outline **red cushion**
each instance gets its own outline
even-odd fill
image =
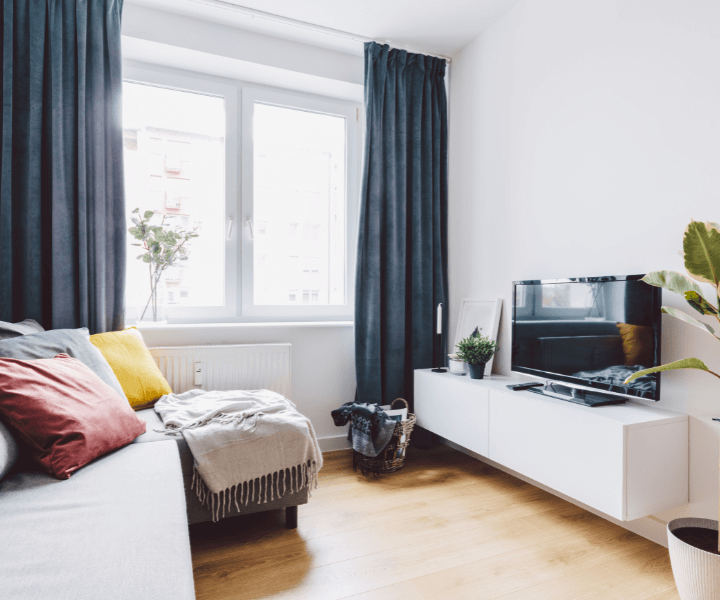
[[[16,431],[28,444],[34,457],[48,473],[60,479],[67,479],[75,471],[96,458],[128,444],[145,431],[145,422],[139,418],[124,399],[84,364],[65,354],[59,354],[55,358],[35,360],[0,359],[0,417]]]

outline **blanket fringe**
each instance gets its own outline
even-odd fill
[[[309,460],[304,463],[266,475],[262,477],[239,483],[213,494],[206,485],[200,474],[194,465],[191,487],[196,493],[199,500],[212,514],[212,519],[215,523],[233,510],[233,502],[236,512],[242,512],[242,508],[252,504],[265,504],[284,497],[287,492],[296,493],[306,488],[312,497],[312,491],[318,487],[318,469],[315,461]]]

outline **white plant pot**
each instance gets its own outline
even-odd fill
[[[679,518],[668,523],[668,545],[673,573],[681,600],[717,600],[720,596],[720,556],[705,551],[685,543],[674,535],[673,531],[685,527],[697,527],[718,530],[718,522],[713,520],[697,518]]]
[[[464,375],[466,372],[466,364],[465,362],[453,359],[449,359],[448,363],[450,372],[457,375]]]

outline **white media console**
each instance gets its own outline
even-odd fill
[[[524,382],[519,378],[494,375],[482,380],[471,380],[468,376],[434,373],[429,370],[416,370],[414,382],[415,413],[418,425],[456,444],[619,520],[630,521],[688,503],[688,415],[636,403],[591,408],[525,391],[517,392],[507,389],[506,385]]]

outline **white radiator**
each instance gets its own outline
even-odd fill
[[[291,362],[290,357],[291,343],[274,344],[168,347],[150,348],[150,352],[162,373],[175,393],[181,393],[193,389],[213,390],[258,389],[269,389],[291,399]],[[196,369],[199,365],[201,369],[200,384],[196,385]]]

